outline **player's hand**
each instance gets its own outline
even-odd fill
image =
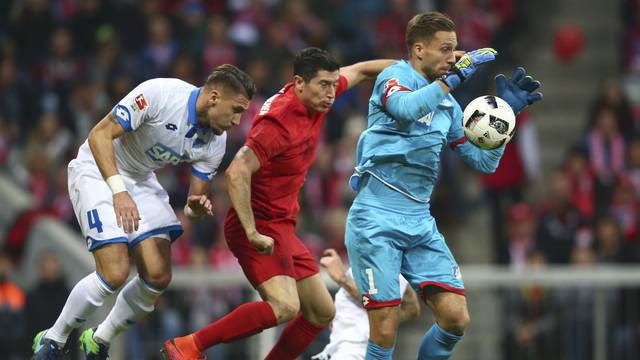
[[[131,233],[138,230],[138,228],[140,217],[136,204],[127,191],[123,191],[113,195],[113,203],[117,221],[117,225],[123,229],[127,233]]]
[[[517,114],[527,106],[536,102],[542,100],[543,96],[541,92],[533,92],[541,86],[541,83],[530,76],[525,76],[525,69],[522,67],[518,67],[509,80],[502,74],[497,75],[495,79],[497,96],[506,101],[511,107],[515,114]]]
[[[251,244],[260,254],[265,255],[271,255],[273,252],[274,244],[274,240],[270,237],[259,233],[256,231],[248,236],[248,239]]]
[[[320,260],[320,265],[326,269],[328,273],[332,280],[339,284],[343,279],[345,275],[345,268],[339,255],[334,249],[331,248],[324,251],[321,259]]]
[[[463,54],[457,62],[452,66],[451,70],[441,77],[441,80],[448,86],[450,90],[453,90],[473,74],[481,64],[495,60],[494,59],[498,52],[492,48],[482,48]],[[460,52],[456,52],[456,59],[459,53]]]
[[[211,201],[207,195],[189,195],[187,199],[187,204],[193,214],[192,217],[195,218],[199,218],[204,215],[208,215],[213,216],[213,205]]]

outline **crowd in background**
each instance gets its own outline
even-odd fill
[[[227,152],[218,173],[222,173],[236,151],[243,144],[253,117],[264,101],[292,79],[292,55],[307,45],[329,49],[345,65],[372,58],[405,58],[404,30],[407,22],[417,11],[440,10],[451,16],[457,26],[459,48],[467,50],[490,46],[500,49],[499,64],[513,66],[521,60],[513,41],[528,30],[521,12],[522,1],[506,0],[143,0],[32,0],[0,2],[0,168],[34,197],[37,214],[48,213],[77,229],[78,225],[67,193],[66,167],[93,126],[138,83],[153,77],[176,77],[200,86],[213,67],[230,62],[247,71],[259,88],[239,127],[229,132]],[[640,73],[640,19],[636,1],[626,0],[620,61],[624,80],[604,80],[593,103],[579,144],[565,144],[566,157],[549,178],[541,178],[534,118],[525,112],[519,116],[517,137],[509,144],[497,174],[478,176],[492,213],[493,261],[520,269],[549,263],[585,265],[600,263],[640,262],[640,100],[633,101],[634,80]],[[345,217],[353,195],[346,183],[353,170],[355,144],[364,127],[371,84],[358,86],[338,98],[327,120],[315,163],[300,198],[301,210],[297,231],[314,255],[331,246],[345,255],[343,240]],[[189,165],[160,169],[157,176],[168,193],[186,232],[173,246],[174,264],[228,271],[241,271],[222,235],[222,223],[229,204],[222,175],[213,178],[214,217],[191,223],[182,215],[190,173]],[[194,290],[188,297],[168,295],[160,300],[159,311],[131,331],[128,350],[136,360],[155,352],[160,340],[198,328],[243,302],[243,290],[218,292]],[[516,336],[510,340],[519,350],[534,343],[538,334],[546,334],[539,341],[553,339],[559,326],[545,322],[545,295],[532,290],[512,301]],[[445,152],[440,183],[431,204],[443,233],[465,210],[465,195],[460,191],[462,164]],[[463,106],[472,98],[491,90],[492,68],[485,68],[476,80],[455,94]],[[18,249],[23,226],[35,212],[29,212],[7,237]],[[541,201],[527,196],[530,185],[545,182],[548,195]],[[11,303],[0,301],[0,307],[28,308],[29,295],[24,302]],[[240,345],[225,356],[244,356]],[[638,335],[625,327],[629,340]],[[35,329],[24,329],[27,339]],[[0,344],[10,344],[12,340],[0,339]],[[8,253],[15,261],[15,249]]]

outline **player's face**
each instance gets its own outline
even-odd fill
[[[456,62],[454,51],[457,46],[457,37],[455,32],[441,31],[437,31],[429,43],[419,42],[414,45],[413,50],[419,66],[428,79],[432,81],[443,75],[450,70],[451,66]]]
[[[294,76],[294,82],[297,93],[300,99],[308,109],[317,112],[327,112],[332,106],[334,101],[339,80],[339,71],[318,70],[317,75],[307,82],[300,76]]]
[[[249,100],[243,95],[228,89],[221,89],[219,90],[213,90],[208,100],[208,105],[206,112],[206,122],[211,130],[217,135],[221,135],[225,131],[229,130],[233,127],[239,125],[242,114],[246,111],[249,105]]]

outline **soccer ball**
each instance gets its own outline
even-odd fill
[[[464,111],[463,116],[462,123],[465,135],[473,144],[482,149],[488,150],[495,149],[509,142],[515,132],[516,121],[514,112],[508,104],[502,99],[496,96],[486,95],[477,98],[470,102]]]

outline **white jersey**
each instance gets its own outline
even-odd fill
[[[115,243],[127,243],[130,248],[150,237],[161,237],[172,241],[179,237],[183,230],[169,201],[169,197],[156,178],[154,170],[169,163],[192,162],[192,174],[208,182],[213,177],[224,155],[226,144],[226,132],[217,137],[210,129],[199,126],[196,119],[196,101],[201,89],[178,79],[153,79],[142,83],[134,89],[114,107],[113,113],[126,133],[113,141],[117,167],[127,189],[138,207],[141,219],[137,230],[128,234],[117,224],[111,191],[101,175],[87,141],[80,148],[77,157],[68,165],[68,183],[70,199],[89,250],[93,251],[105,245]]]
[[[177,164],[181,162],[192,162],[192,173],[205,181],[210,180],[215,174],[224,154],[226,146],[226,133],[217,136],[207,128],[200,127],[197,121],[195,108],[200,89],[182,80],[158,78],[145,81],[136,87],[113,108],[113,113],[127,133],[113,141],[118,171],[133,177],[146,177],[151,172],[167,164]],[[86,140],[79,150],[76,162],[94,162],[93,155]]]
[[[340,360],[342,357],[352,359],[364,359],[369,338],[369,323],[367,313],[360,302],[355,299],[344,289],[340,288],[337,292],[335,298],[335,303],[336,313],[333,320],[329,343],[325,348],[322,354],[336,360]],[[399,279],[401,297],[403,295],[409,283],[400,274]],[[352,271],[350,267],[347,272],[348,277],[352,277]],[[319,355],[318,359],[324,358]]]

